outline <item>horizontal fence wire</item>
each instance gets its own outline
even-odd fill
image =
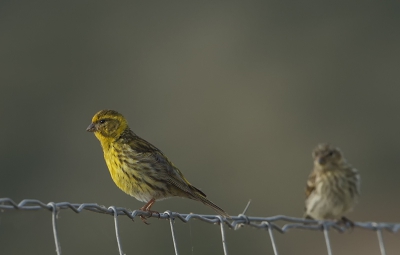
[[[278,250],[274,238],[274,231],[281,233],[285,233],[292,229],[301,229],[319,231],[324,233],[328,255],[333,255],[330,244],[329,235],[329,230],[334,229],[340,232],[344,232],[350,228],[359,228],[376,232],[381,255],[386,255],[385,247],[383,241],[382,231],[387,231],[393,233],[397,233],[400,228],[400,223],[355,222],[351,226],[342,224],[335,221],[318,221],[281,215],[269,217],[256,217],[246,216],[244,213],[230,218],[226,218],[219,215],[188,214],[184,214],[168,211],[161,213],[154,213],[138,210],[133,211],[122,207],[117,207],[113,206],[107,207],[93,203],[86,203],[78,204],[66,202],[60,202],[56,203],[52,202],[46,203],[33,199],[25,199],[18,203],[9,198],[0,198],[0,210],[27,210],[27,211],[44,209],[52,212],[52,223],[55,245],[57,254],[61,255],[61,248],[57,233],[57,215],[60,210],[69,209],[76,213],[80,213],[84,210],[113,216],[116,236],[119,254],[124,255],[118,231],[118,216],[126,216],[133,220],[137,217],[143,216],[147,218],[152,217],[170,220],[171,233],[174,246],[175,254],[179,254],[173,224],[175,220],[179,220],[185,223],[193,219],[200,220],[207,223],[215,224],[219,224],[221,229],[221,238],[224,254],[228,255],[228,249],[225,236],[224,225],[237,231],[242,226],[249,226],[254,228],[267,230],[272,244],[274,255],[279,255]],[[285,222],[278,225],[280,221]]]

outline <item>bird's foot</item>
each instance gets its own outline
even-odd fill
[[[150,218],[151,217],[153,213],[158,215],[158,218],[160,218],[160,213],[156,211],[146,210],[145,209],[147,208],[141,208],[139,209],[146,212],[150,215],[148,216],[140,215],[140,217],[144,224],[145,223],[147,225],[151,224],[147,222],[147,218]]]
[[[341,219],[337,221],[337,224],[340,225],[344,225],[346,227],[351,228],[349,229],[353,230],[355,226],[354,222],[345,217],[342,217]]]
[[[305,216],[304,214],[304,219],[307,220],[314,220],[315,222],[315,219],[310,216],[306,214]],[[307,222],[302,224],[307,225],[312,225],[316,223]]]

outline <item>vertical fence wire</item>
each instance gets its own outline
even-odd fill
[[[174,247],[175,255],[179,255],[177,245],[176,239],[175,235],[174,226],[175,221],[174,220],[173,213],[170,211],[166,211],[165,213],[169,215],[169,220],[171,232],[173,243]]]
[[[278,255],[277,245],[276,245],[273,233],[273,229],[272,224],[271,225],[268,221],[267,225],[268,223],[268,230],[272,246],[274,253],[274,255]]]
[[[221,233],[222,244],[224,253],[224,255],[228,255],[228,251],[227,247],[225,234],[224,227],[224,221],[222,217],[223,216],[218,216],[219,220],[220,227]]]
[[[56,251],[57,255],[61,255],[61,250],[60,243],[58,238],[57,223],[57,214],[58,212],[56,204],[53,202],[48,203],[48,204],[52,209],[52,222],[53,234],[55,243]]]
[[[333,255],[330,242],[329,234],[328,230],[329,232],[329,227],[325,224],[323,224],[323,230],[326,244],[328,255]]]
[[[382,231],[379,229],[377,229],[376,232],[377,232],[377,236],[379,244],[381,255],[386,255],[385,247],[383,242],[383,238]]]
[[[124,255],[122,248],[122,246],[120,240],[119,234],[118,217],[118,212],[114,205],[108,208],[113,211],[114,217],[114,225],[116,237],[118,247],[119,255]]]

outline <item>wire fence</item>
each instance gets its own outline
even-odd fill
[[[344,232],[350,228],[359,228],[376,232],[379,247],[381,255],[387,255],[384,246],[382,231],[387,231],[393,233],[397,233],[400,228],[400,224],[394,223],[358,222],[354,222],[354,226],[339,224],[334,221],[318,221],[279,215],[271,217],[253,217],[244,215],[249,205],[249,203],[243,213],[228,219],[218,215],[182,214],[174,212],[168,211],[159,214],[136,210],[132,211],[125,208],[112,206],[107,207],[92,203],[75,204],[67,202],[53,203],[55,202],[44,203],[38,200],[32,199],[25,199],[18,203],[9,198],[0,198],[0,210],[25,210],[29,211],[46,209],[52,212],[52,227],[56,250],[57,255],[61,255],[61,249],[57,231],[57,215],[60,210],[69,209],[76,213],[80,213],[84,210],[97,213],[107,214],[113,216],[114,222],[115,232],[118,249],[120,255],[124,255],[120,239],[118,225],[118,216],[126,216],[133,220],[137,216],[154,217],[169,220],[170,224],[171,233],[175,254],[179,254],[174,228],[174,221],[179,220],[185,223],[193,219],[197,219],[207,223],[216,224],[220,225],[222,247],[225,255],[229,254],[225,235],[224,226],[236,230],[245,225],[255,228],[267,230],[271,241],[274,255],[278,255],[279,253],[274,237],[274,232],[285,233],[293,229],[302,229],[316,231],[323,231],[328,255],[333,255],[330,243],[329,230],[334,229],[340,232]],[[281,226],[277,225],[278,220],[285,223]]]

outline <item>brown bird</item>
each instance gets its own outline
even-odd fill
[[[356,203],[360,194],[360,176],[357,170],[347,162],[339,148],[336,148],[328,144],[319,144],[314,150],[312,154],[314,161],[314,168],[309,177],[307,182],[305,208],[305,217],[317,220],[339,220],[344,223],[349,222],[352,226],[352,222],[343,216],[352,210]]]
[[[126,193],[134,197],[138,200],[146,203],[140,210],[157,213],[159,212],[151,211],[152,205],[157,201],[175,196],[187,198],[199,201],[210,207],[222,216],[230,217],[225,211],[206,198],[206,195],[200,190],[189,183],[178,168],[165,156],[163,152],[150,143],[138,136],[130,129],[126,120],[120,113],[112,110],[102,110],[94,115],[92,122],[86,131],[93,132],[100,142],[104,153],[105,160],[114,183],[122,190]],[[141,217],[144,222],[146,222],[145,218]]]

